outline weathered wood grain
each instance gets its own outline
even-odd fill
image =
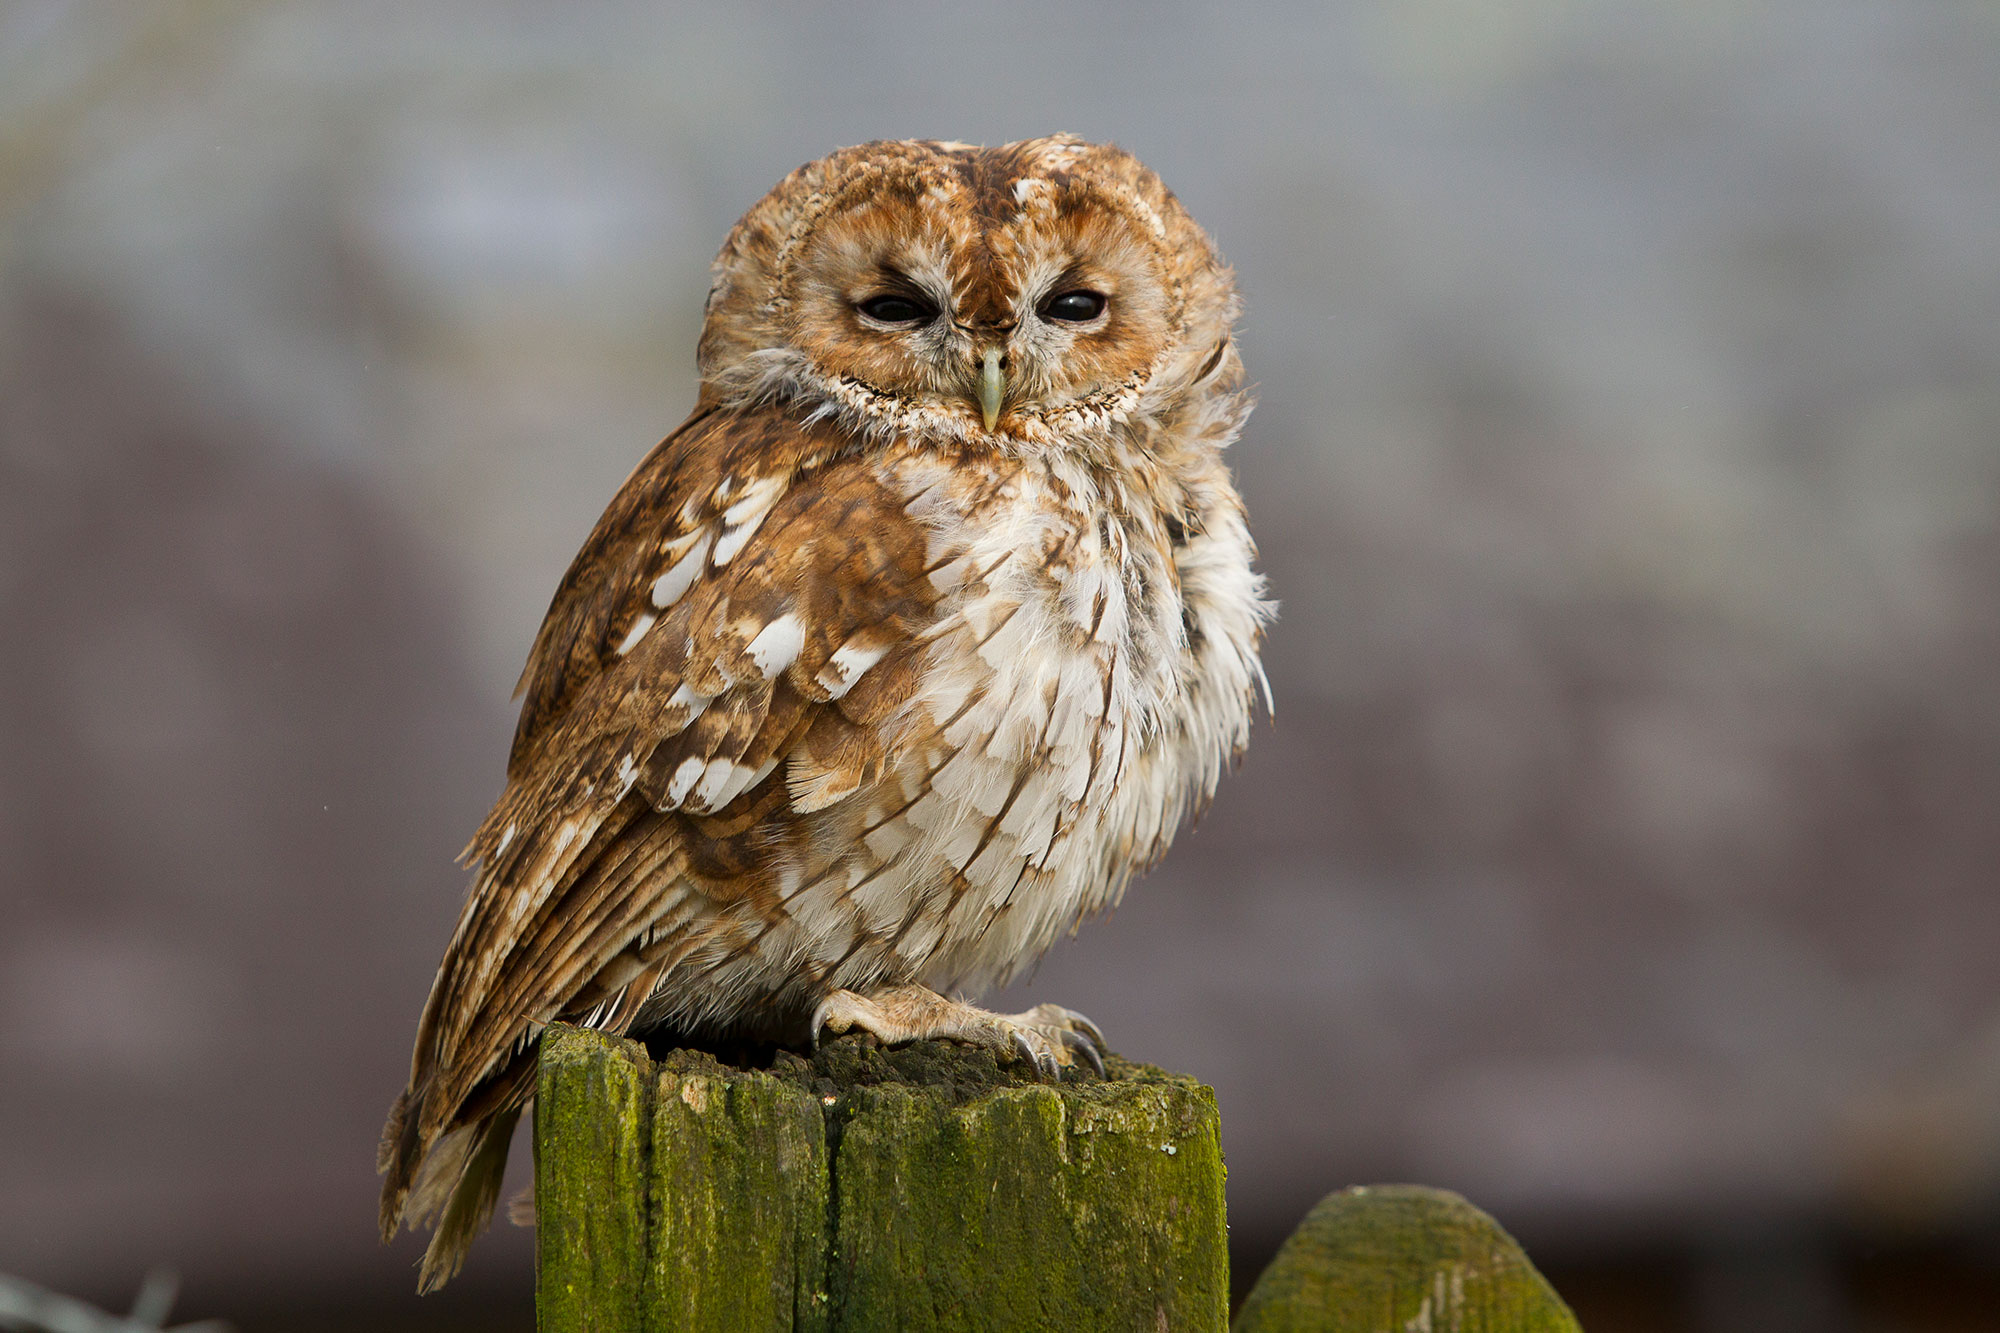
[[[649,1330],[1088,1329],[1214,1333],[1226,1327],[1228,1282],[1219,1124],[1212,1092],[1195,1081],[1112,1058],[1108,1078],[1041,1084],[979,1052],[931,1042],[886,1052],[854,1037],[831,1043],[810,1061],[780,1053],[769,1071],[736,1070],[689,1051],[652,1060],[636,1045],[554,1025],[545,1034],[536,1122],[540,1316],[544,1332]]]
[[[642,1046],[591,1032],[553,1027],[543,1042],[538,1073],[535,1133],[538,1274],[537,1326],[549,1331],[641,1328],[648,1229],[648,1173],[655,1092],[652,1067]]]

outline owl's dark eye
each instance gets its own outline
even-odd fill
[[[860,303],[859,310],[871,319],[888,324],[911,324],[926,323],[935,318],[938,312],[934,306],[915,298],[897,294],[885,294],[870,298]]]
[[[1057,294],[1044,303],[1040,312],[1044,318],[1069,322],[1087,322],[1098,317],[1106,308],[1107,298],[1099,293],[1087,290],[1073,290]]]

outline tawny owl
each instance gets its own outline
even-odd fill
[[[384,1129],[382,1231],[435,1219],[421,1284],[445,1281],[493,1209],[513,1125],[531,1096],[539,1030],[548,1022],[807,1043],[824,1031],[863,1029],[888,1042],[947,1037],[1019,1054],[1050,1072],[1097,1055],[1097,1030],[1058,1005],[1002,1016],[946,996],[1007,981],[1155,860],[1246,740],[1267,605],[1224,452],[1246,418],[1232,277],[1206,236],[1152,172],[1123,151],[1060,136],[989,149],[942,142],[880,142],[844,150],[794,171],[738,223],[717,258],[699,350],[699,405],[625,482],[564,577],[530,654],[506,789],[466,850],[477,876],[421,1017],[409,1083]]]

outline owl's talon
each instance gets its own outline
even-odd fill
[[[826,995],[815,1008],[809,1021],[809,1041],[811,1049],[816,1055],[820,1048],[822,1032],[838,1037],[858,1026],[867,1031],[874,1031],[868,1020],[876,1012],[874,1006],[864,997],[847,990],[836,990]]]
[[[1086,1033],[1080,1030],[1064,1029],[1061,1034],[1062,1042],[1067,1049],[1082,1056],[1083,1060],[1091,1067],[1099,1079],[1106,1078],[1106,1069],[1097,1045]]]
[[[1088,1039],[1100,1054],[1109,1051],[1109,1045],[1100,1028],[1085,1015],[1056,1004],[1046,1003],[1018,1017],[1022,1020],[1068,1033],[1077,1033]]]
[[[962,1041],[1027,1063],[1040,1078],[1059,1081],[1065,1069],[1087,1064],[1100,1078],[1105,1077],[1103,1033],[1088,1018],[1057,1005],[1046,1003],[1016,1015],[997,1014],[946,998],[920,986],[883,987],[864,994],[839,989],[826,994],[812,1012],[810,1040],[816,1052],[822,1034],[836,1035],[859,1029],[886,1046],[929,1038]]]
[[[1038,1053],[1025,1032],[1018,1029],[1011,1029],[1009,1033],[1016,1054],[1040,1072],[1040,1061]]]

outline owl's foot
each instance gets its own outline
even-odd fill
[[[1106,1043],[1100,1030],[1087,1017],[1054,1004],[1042,1004],[1018,1014],[1002,1015],[946,998],[922,986],[893,986],[862,994],[845,990],[830,992],[816,1009],[812,1019],[813,1042],[823,1030],[837,1034],[858,1028],[891,1045],[924,1039],[951,1039],[1022,1057],[1048,1078],[1059,1078],[1063,1069],[1084,1063],[1103,1078],[1105,1072],[1101,1055]]]

